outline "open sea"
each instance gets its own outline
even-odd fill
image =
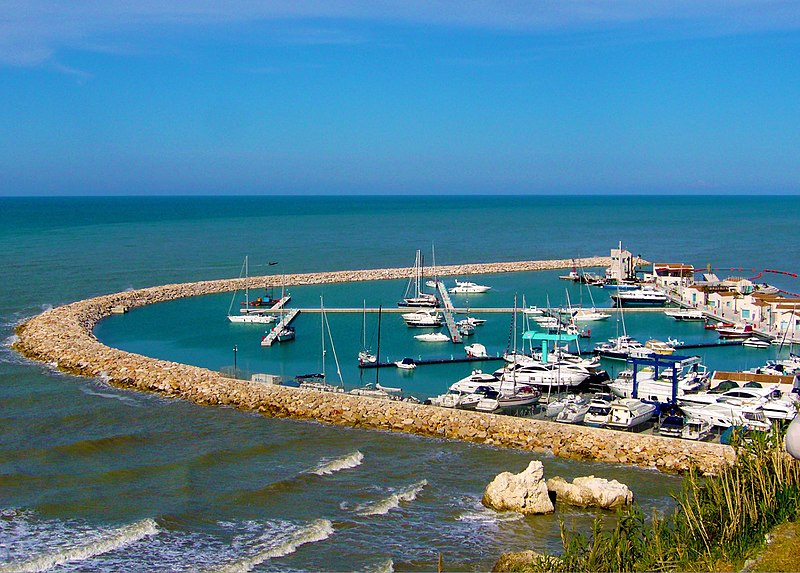
[[[570,529],[587,530],[598,511],[559,507],[554,515],[529,517],[486,510],[480,501],[485,486],[501,471],[521,472],[533,458],[543,460],[546,477],[592,475],[627,482],[646,511],[669,508],[682,480],[678,477],[626,466],[580,462],[458,442],[284,420],[115,389],[102,380],[68,376],[20,357],[10,349],[16,324],[48,308],[97,295],[162,284],[237,277],[247,255],[250,275],[412,266],[417,248],[439,265],[608,255],[618,244],[651,261],[710,265],[720,275],[754,276],[763,269],[800,272],[800,253],[794,246],[800,197],[740,196],[414,197],[244,197],[0,198],[0,338],[0,571],[435,571],[440,553],[448,570],[488,570],[503,551],[530,549],[557,552],[561,519]],[[300,314],[295,342],[262,349],[263,325],[231,325],[226,318],[234,293],[166,302],[105,319],[95,330],[99,340],[121,349],[218,370],[228,368],[293,376],[322,369],[320,314]],[[453,299],[487,321],[468,342],[481,342],[494,355],[509,347],[510,315],[480,313],[480,307],[511,307],[515,296],[529,305],[591,304],[589,292],[548,272],[459,277],[492,286],[488,293]],[[346,388],[376,381],[376,370],[359,371],[355,357],[364,339],[374,350],[377,315],[331,313],[326,372],[335,373],[334,349]],[[405,281],[290,287],[293,307],[329,307],[394,306],[405,290]],[[460,345],[418,343],[397,314],[381,315],[381,360],[463,354]],[[419,366],[411,375],[382,368],[379,382],[426,399],[471,371],[469,364]],[[689,343],[714,339],[701,325],[675,322],[659,313],[625,313],[627,332],[638,339],[676,337]],[[775,357],[776,349],[715,348],[699,352],[710,369],[748,369]],[[787,274],[766,273],[758,280],[800,293],[800,280]],[[618,334],[619,322],[592,325],[591,345]],[[590,291],[597,307],[611,306],[606,290]],[[622,366],[608,363],[610,374]]]

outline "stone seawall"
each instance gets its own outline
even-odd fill
[[[206,369],[129,353],[103,345],[94,336],[92,328],[118,306],[129,308],[185,297],[224,292],[242,288],[275,284],[298,285],[406,278],[411,269],[378,269],[361,271],[344,271],[235,279],[168,285],[118,293],[75,302],[45,312],[18,326],[14,348],[26,357],[52,364],[64,371],[87,376],[105,376],[112,384],[124,388],[155,392],[205,405],[225,405],[259,412],[268,416],[302,419],[355,427],[399,431],[541,452],[548,451],[565,458],[633,464],[671,472],[683,471],[693,467],[713,474],[733,458],[733,449],[718,444],[702,443],[520,418],[487,414],[268,385],[226,378]],[[571,260],[460,265],[437,268],[439,275],[459,275],[569,268]],[[575,261],[585,267],[608,265],[607,256]]]

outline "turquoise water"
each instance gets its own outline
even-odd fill
[[[22,359],[8,349],[14,325],[48,307],[95,295],[159,284],[238,276],[244,256],[250,256],[250,274],[410,266],[417,248],[427,253],[434,242],[438,264],[606,255],[618,242],[649,259],[730,268],[800,271],[798,253],[789,247],[800,209],[800,200],[792,197],[604,197],[246,198],[132,198],[0,199],[0,245],[6,261],[0,274],[0,318],[5,345],[0,352],[0,563],[61,563],[60,569],[87,571],[301,570],[434,570],[439,552],[450,569],[486,570],[501,551],[527,548],[558,550],[558,518],[575,527],[587,527],[596,512],[560,508],[556,515],[522,518],[485,511],[479,503],[484,486],[500,471],[521,471],[535,455],[460,443],[270,419],[223,408],[209,408],[111,388],[101,380],[70,377]],[[103,342],[128,350],[217,369],[232,366],[234,344],[240,369],[280,373],[287,377],[321,369],[319,314],[301,314],[295,343],[261,349],[262,326],[232,325],[224,318],[232,297],[226,294],[163,303],[104,320],[95,332]],[[561,304],[569,287],[571,300],[587,302],[585,291],[557,279],[556,272],[480,276],[475,280],[494,287],[488,294],[469,297],[472,314],[489,320],[473,337],[495,354],[507,347],[510,316],[478,313],[479,306],[511,307],[515,293],[529,304]],[[573,477],[590,473],[629,483],[645,508],[666,507],[680,479],[634,468],[543,457],[546,474]],[[393,305],[406,286],[402,280],[291,289],[294,307],[317,307],[322,294],[327,308]],[[361,339],[362,314],[328,315],[346,386],[354,386],[375,376],[354,366]],[[420,368],[408,377],[388,368],[380,371],[380,381],[423,397],[438,393],[471,369],[464,364]],[[381,358],[460,353],[452,343],[436,350],[414,341],[398,315],[382,315]],[[675,336],[690,343],[713,336],[697,325],[676,323],[656,313],[626,314],[627,331],[638,338]],[[761,364],[773,351],[721,348],[700,352],[710,368],[743,368]],[[615,318],[592,327],[592,343],[616,334]],[[796,278],[765,274],[765,279],[791,292],[800,291]],[[374,339],[377,316],[367,315],[367,340]],[[598,306],[608,306],[607,294],[593,290]],[[317,469],[331,463],[340,470],[326,473]],[[327,372],[334,369],[329,350]]]

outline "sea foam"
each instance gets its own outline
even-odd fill
[[[309,473],[320,476],[333,474],[340,471],[357,467],[363,462],[364,456],[360,451],[356,451],[350,454],[332,460],[324,461],[315,468],[309,471]]]
[[[295,552],[301,545],[322,541],[330,537],[334,531],[332,523],[325,519],[317,519],[306,526],[298,529],[286,535],[264,539],[264,543],[251,555],[228,564],[216,570],[222,573],[245,573],[250,571],[258,565],[270,559],[279,558]]]
[[[21,572],[41,572],[72,561],[83,561],[99,555],[119,549],[144,538],[148,536],[157,534],[159,530],[155,521],[151,519],[146,519],[119,528],[103,532],[98,532],[98,536],[79,544],[39,555],[33,556],[23,561],[19,561],[0,566],[0,573]]]
[[[366,507],[361,510],[357,515],[364,516],[369,516],[384,515],[390,511],[399,507],[401,502],[411,502],[415,500],[417,496],[424,488],[428,484],[427,480],[422,480],[384,499]]]

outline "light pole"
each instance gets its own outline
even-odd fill
[[[237,358],[238,346],[234,345],[233,349],[234,357],[234,378],[238,379],[237,362]]]

